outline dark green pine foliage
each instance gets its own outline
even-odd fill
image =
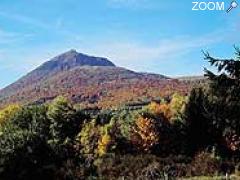
[[[216,74],[206,69],[205,68],[206,76],[210,81],[209,94],[212,105],[211,114],[213,121],[214,119],[214,124],[218,130],[222,131],[224,136],[229,132],[233,132],[240,135],[240,49],[235,47],[236,51],[235,53],[236,57],[233,59],[218,59],[214,58],[207,53],[204,53],[205,59],[209,61],[211,65],[217,68],[218,73]]]
[[[191,153],[208,148],[213,146],[217,146],[220,151],[224,152],[228,152],[229,147],[228,147],[227,137],[235,135],[239,138],[240,132],[240,50],[236,47],[236,55],[235,59],[218,59],[213,57],[208,53],[204,51],[205,59],[209,61],[210,65],[217,68],[217,72],[215,73],[209,70],[205,69],[205,75],[208,79],[208,86],[206,87],[197,88],[193,89],[190,95],[189,100],[186,106],[185,111],[185,119],[186,123],[187,137],[189,144],[188,151]]]
[[[209,117],[209,113],[208,109],[210,108],[208,98],[204,92],[205,91],[201,88],[197,88],[192,90],[187,104],[186,105],[184,116],[185,116],[185,122],[187,134],[186,139],[187,139],[188,145],[186,151],[191,154],[193,154],[197,151],[202,150],[209,146],[213,144],[215,138],[215,132],[213,129],[211,118]]]

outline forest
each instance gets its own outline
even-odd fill
[[[58,96],[51,102],[39,105],[32,105],[10,104],[0,110],[0,179],[8,180],[49,179],[63,180],[88,179],[136,179],[140,180],[149,179],[206,179],[228,177],[234,179],[240,179],[240,58],[240,49],[236,47],[235,59],[217,59],[211,56],[208,52],[204,52],[204,59],[217,70],[213,72],[205,69],[206,82],[195,86],[187,95],[176,92],[149,103],[139,108],[133,109],[123,105],[117,108],[108,108],[92,111],[82,108],[81,104],[75,104],[65,96]]]

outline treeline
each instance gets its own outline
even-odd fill
[[[122,178],[131,179],[158,179],[183,177],[224,175],[233,173],[237,174],[239,170],[240,140],[240,50],[236,48],[236,60],[223,60],[215,59],[205,52],[205,57],[212,65],[217,67],[219,74],[214,74],[206,69],[206,75],[209,80],[209,84],[203,87],[194,88],[188,97],[174,94],[169,98],[164,98],[159,102],[153,102],[140,110],[128,110],[119,108],[119,110],[105,110],[93,115],[73,105],[65,97],[57,97],[52,103],[36,106],[27,106],[11,105],[0,111],[0,179],[118,179]]]

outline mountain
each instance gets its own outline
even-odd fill
[[[106,66],[115,67],[115,66],[112,62],[105,58],[95,57],[79,53],[75,50],[71,50],[67,52],[55,57],[52,59],[42,64],[42,65],[31,72],[11,85],[1,91],[0,92],[0,98],[2,94],[3,95],[6,96],[16,93],[16,90],[19,89],[25,88],[30,85],[32,85],[59,72],[66,71],[79,66]]]
[[[13,103],[28,104],[35,104],[44,103],[51,100],[57,96],[62,95],[69,97],[74,103],[80,103],[85,106],[109,107],[150,100],[154,98],[158,98],[163,94],[169,93],[176,90],[181,91],[186,91],[188,86],[184,83],[167,77],[162,75],[143,73],[136,72],[117,66],[109,60],[105,58],[89,56],[78,52],[74,50],[70,50],[44,63],[40,66],[4,89],[0,90],[0,107]]]

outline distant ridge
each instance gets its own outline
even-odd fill
[[[208,78],[204,77],[204,75],[201,76],[201,75],[197,76],[183,76],[176,78],[183,81],[196,81],[205,80]]]

